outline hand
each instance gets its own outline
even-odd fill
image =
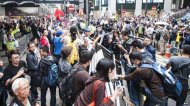
[[[117,97],[121,95],[122,95],[123,91],[123,88],[116,88],[114,92],[113,91],[113,96]]]
[[[124,54],[125,59],[130,59],[128,54]]]
[[[117,47],[122,48],[122,45],[120,44],[117,45],[119,46]]]
[[[4,66],[3,65],[3,61],[0,60],[0,67]]]
[[[40,104],[38,103],[36,103],[35,106],[40,106]]]
[[[122,80],[126,79],[125,78],[125,75],[116,75],[116,78]]]
[[[19,70],[17,73],[18,78],[19,77],[24,74],[24,70]]]
[[[0,78],[2,78],[4,74],[1,72],[0,73]]]
[[[11,79],[8,79],[5,84],[6,86],[10,84],[9,83],[11,82]]]

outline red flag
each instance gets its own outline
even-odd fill
[[[56,19],[60,20],[60,16],[62,16],[63,18],[64,14],[63,11],[59,9],[56,9],[55,14],[54,12],[54,17],[55,15]]]

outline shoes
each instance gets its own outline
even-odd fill
[[[136,106],[130,101],[132,100],[128,100],[130,99],[126,96],[123,96],[123,100],[129,105],[127,106]]]

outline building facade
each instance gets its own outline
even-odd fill
[[[188,5],[189,4],[190,6],[190,1],[188,0],[94,0],[94,5],[95,7],[94,12],[97,14],[101,14],[99,13],[104,11],[103,10],[105,7],[107,12],[109,12],[110,9],[109,8],[116,8],[116,11],[110,11],[113,12],[117,12],[122,14],[122,12],[132,12],[136,15],[140,15],[146,11],[152,10],[153,9],[157,9],[158,5],[162,12],[168,12],[168,13],[174,10],[177,10],[182,8],[186,8]],[[110,2],[112,4],[111,7],[109,7]],[[110,14],[112,14],[111,13],[107,13]],[[113,4],[114,3],[116,4]]]

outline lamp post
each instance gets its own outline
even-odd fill
[[[145,11],[145,17],[147,13],[147,8],[148,2],[147,4],[148,0],[146,0]]]

